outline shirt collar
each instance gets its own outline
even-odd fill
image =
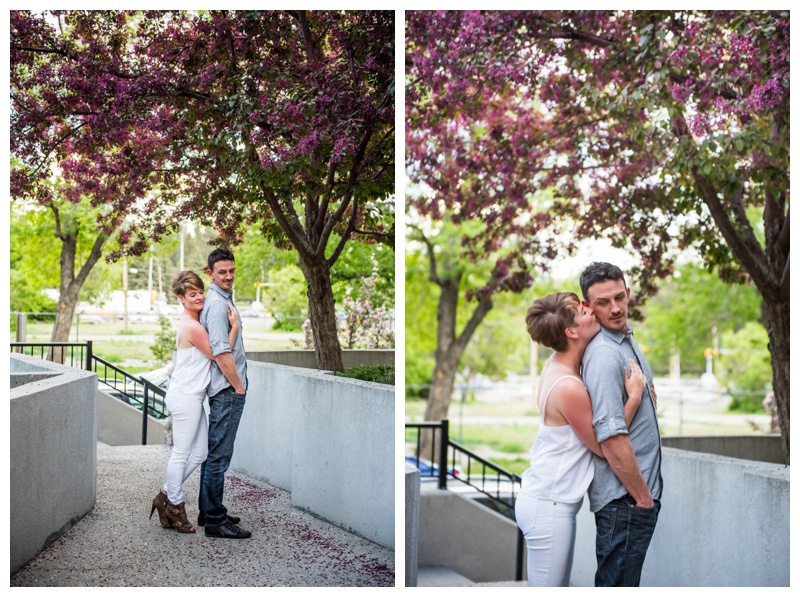
[[[632,336],[633,332],[632,328],[628,325],[626,333],[615,331],[601,326],[601,332],[619,344],[621,344],[626,337]]]
[[[215,291],[221,295],[227,300],[232,300],[231,297],[231,293],[226,292],[214,283],[210,283],[209,285],[209,289]]]

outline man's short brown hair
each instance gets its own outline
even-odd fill
[[[527,329],[533,341],[548,347],[558,352],[566,351],[568,345],[565,330],[570,327],[574,326],[580,305],[580,299],[575,293],[569,292],[551,294],[535,300],[532,306],[528,308],[526,315],[526,323]]]

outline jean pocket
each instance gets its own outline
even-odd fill
[[[604,554],[609,553],[613,545],[614,532],[617,522],[618,508],[607,506],[595,514],[596,525],[597,529],[596,540],[596,550],[598,554]]]
[[[518,526],[524,535],[535,528],[539,501],[538,499],[529,499],[519,500],[518,498],[515,510],[515,514]]]

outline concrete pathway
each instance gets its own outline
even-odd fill
[[[57,540],[11,578],[11,586],[91,586],[106,587],[129,586],[221,586],[235,587],[258,586],[394,586],[394,552],[318,519],[291,506],[291,494],[233,472],[226,476],[226,503],[231,513],[242,517],[241,527],[253,533],[248,540],[233,540],[205,537],[201,526],[196,534],[182,534],[160,527],[157,513],[149,520],[152,499],[163,483],[170,448],[163,446],[135,446],[113,447],[97,444],[97,494],[95,508],[62,537]],[[196,470],[183,486],[191,522],[196,524],[199,474]]]

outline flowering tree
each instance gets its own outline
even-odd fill
[[[435,215],[445,206],[459,217],[484,217],[489,223],[486,234],[471,241],[469,249],[477,260],[496,241],[518,232],[527,192],[551,187],[556,195],[549,214],[566,216],[576,222],[572,238],[603,236],[640,254],[642,266],[632,273],[642,298],[656,291],[655,281],[671,272],[675,250],[694,246],[726,282],[752,282],[762,295],[772,358],[773,382],[787,464],[789,455],[789,12],[679,11],[506,11],[498,12],[407,12],[408,115],[414,129],[407,135],[409,169],[420,166],[420,178],[442,190],[438,200],[421,205]],[[512,263],[518,272],[527,271],[524,259]],[[546,218],[537,213],[528,225]]]
[[[262,234],[278,246],[296,250],[306,279],[318,367],[342,370],[329,272],[350,239],[392,242],[393,224],[382,205],[394,190],[394,25],[392,12],[218,11],[196,13],[155,11],[53,11],[48,15],[17,11],[11,15],[12,114],[11,145],[23,165],[12,172],[12,195],[44,202],[50,199],[43,183],[57,167],[68,184],[68,197],[75,202],[87,197],[95,204],[110,207],[97,226],[109,233],[123,215],[135,216],[135,227],[119,234],[120,249],[107,256],[113,260],[124,254],[137,255],[187,217],[216,228],[223,242],[238,242],[242,225],[260,221]],[[339,241],[328,246],[334,231]]]
[[[393,319],[386,304],[373,304],[377,295],[375,291],[379,280],[379,265],[377,260],[373,260],[373,273],[369,276],[362,276],[360,285],[355,296],[352,288],[348,286],[343,300],[344,318],[343,325],[340,331],[340,341],[349,349],[356,348],[371,349],[390,348],[394,347],[394,340]]]

